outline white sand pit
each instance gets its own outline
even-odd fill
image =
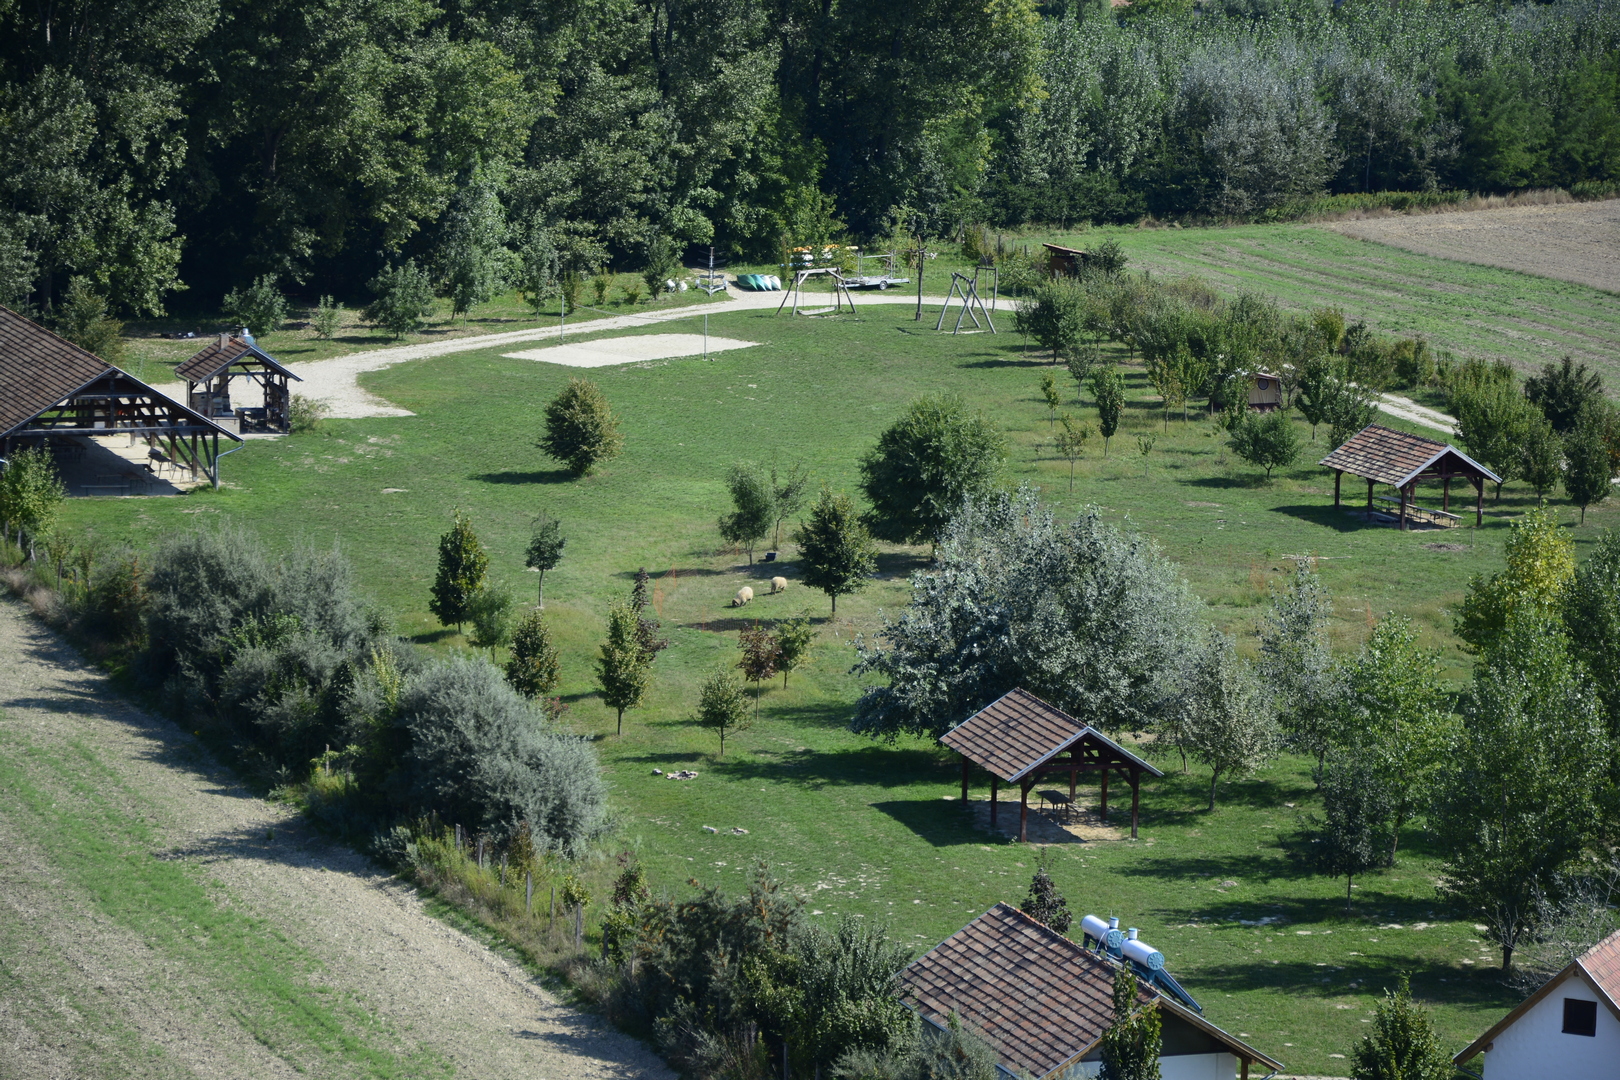
[[[705,355],[705,337],[700,334],[657,334],[602,339],[576,344],[565,344],[502,354],[508,358],[539,361],[580,368],[588,368]],[[759,343],[710,335],[707,339],[707,352],[711,354],[750,347]]]

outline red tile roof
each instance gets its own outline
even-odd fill
[[[1577,962],[1587,973],[1595,984],[1607,994],[1614,1005],[1620,1006],[1620,932],[1611,935],[1578,958]]]
[[[27,422],[89,383],[113,370],[112,366],[86,350],[64,339],[14,311],[0,305],[0,434],[4,434]]]
[[[1495,1039],[1552,992],[1571,978],[1580,979],[1590,984],[1613,1015],[1620,1020],[1620,932],[1616,932],[1584,953],[1547,982],[1452,1059],[1458,1066],[1482,1052],[1487,1052]]]
[[[1158,777],[1163,773],[1085,724],[1019,687],[999,698],[945,734],[939,741],[1004,780],[1012,783],[1080,739],[1093,743]]]
[[[1456,459],[1449,463],[1455,473],[1482,476],[1494,483],[1501,479],[1454,446],[1374,424],[1367,426],[1318,463],[1323,466],[1343,471],[1381,483],[1402,487],[1448,455]]]

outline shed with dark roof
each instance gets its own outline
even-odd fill
[[[0,306],[0,458],[27,443],[51,444],[123,434],[146,441],[154,451],[167,450],[167,458],[189,468],[194,475],[201,471],[218,487],[219,436],[241,442],[238,435],[225,430],[195,410],[173,400],[138,379],[10,309]]]
[[[211,418],[263,430],[285,432],[289,427],[290,382],[303,380],[258,346],[250,334],[244,331],[239,335],[220,334],[215,340],[176,368],[176,375],[188,384],[188,404]],[[231,398],[231,383],[238,380],[245,380],[262,388],[262,406],[237,406]]]
[[[1335,471],[1335,507],[1341,505],[1340,489],[1344,472],[1367,480],[1367,514],[1374,515],[1374,488],[1377,483],[1395,487],[1400,493],[1398,527],[1405,531],[1410,517],[1422,513],[1440,525],[1456,522],[1448,507],[1452,479],[1466,478],[1476,489],[1476,524],[1482,524],[1483,488],[1486,481],[1501,484],[1503,479],[1453,445],[1376,425],[1368,425],[1318,463]],[[1416,485],[1424,479],[1440,479],[1443,484],[1442,508],[1439,512],[1416,507],[1414,500]]]
[[[1512,1076],[1519,1080],[1572,1080],[1615,1076],[1620,1062],[1620,931],[1583,953],[1452,1059],[1460,1066],[1484,1052],[1489,1076]]]
[[[991,824],[996,824],[998,782],[1017,783],[1021,790],[1020,841],[1027,840],[1028,794],[1041,775],[1068,774],[1070,781],[1070,801],[1074,799],[1078,773],[1097,772],[1101,780],[1101,815],[1106,818],[1109,774],[1119,771],[1132,789],[1131,834],[1134,839],[1138,834],[1140,781],[1143,774],[1160,777],[1162,772],[1095,729],[1023,689],[1017,687],[963,721],[940,738],[941,743],[962,755],[962,801],[967,802],[970,765],[979,765],[991,774]]]
[[[1023,1071],[1038,1079],[1093,1077],[1100,1065],[1102,1036],[1114,1022],[1113,989],[1115,976],[1123,962],[1088,950],[1007,903],[999,903],[901,971],[901,999],[925,1021],[943,1028],[953,1015],[992,1047],[998,1056],[1000,1071],[1009,1078]],[[1247,1076],[1253,1064],[1277,1071],[1284,1066],[1141,980],[1135,1000],[1140,1007],[1159,1009],[1162,1021],[1161,1074],[1168,1080],[1178,1077]]]

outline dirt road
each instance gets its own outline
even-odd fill
[[[646,1047],[552,997],[516,965],[427,914],[415,894],[349,850],[329,843],[286,811],[250,795],[175,726],[130,707],[12,599],[0,600],[0,1077],[33,1080],[90,1077],[454,1077],[566,1080],[673,1077]]]

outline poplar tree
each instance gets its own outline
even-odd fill
[[[1611,493],[1614,470],[1604,427],[1600,422],[1600,410],[1595,407],[1584,410],[1564,445],[1563,485],[1570,501],[1580,508],[1582,525],[1588,506],[1605,501]]]
[[[1117,431],[1125,403],[1123,379],[1115,364],[1106,364],[1092,373],[1090,383],[1093,395],[1097,402],[1099,417],[1099,429],[1104,439],[1104,452],[1107,457],[1109,441]]]
[[[455,624],[459,633],[464,623],[471,615],[471,604],[475,595],[484,588],[488,562],[487,553],[473,530],[470,520],[457,509],[453,527],[440,538],[437,576],[431,591],[430,610],[444,626]]]
[[[1279,742],[1274,712],[1250,666],[1237,656],[1232,639],[1213,630],[1194,661],[1183,698],[1181,714],[1171,722],[1172,740],[1194,758],[1212,769],[1208,810],[1214,811],[1219,780],[1224,776],[1242,775],[1261,767],[1274,756]]]

